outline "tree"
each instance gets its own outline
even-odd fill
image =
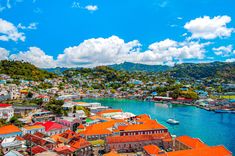
[[[28,92],[27,96],[25,97],[30,98],[34,97],[33,96],[33,93],[32,92]]]

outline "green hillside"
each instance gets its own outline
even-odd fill
[[[3,60],[1,61],[0,62],[0,74],[5,74],[10,76],[15,79],[35,80],[41,80],[49,78],[53,78],[57,76],[56,75],[52,73],[42,70],[31,64],[26,62],[16,61]]]

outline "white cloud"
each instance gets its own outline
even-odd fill
[[[88,5],[84,8],[90,11],[94,11],[98,10],[98,6],[96,5]]]
[[[205,39],[214,39],[218,37],[222,38],[223,37],[230,37],[232,32],[235,30],[233,28],[229,28],[228,29],[227,24],[230,23],[231,19],[229,16],[223,15],[225,16],[216,16],[212,18],[211,18],[208,16],[201,17],[190,21],[184,25],[185,26],[183,27],[193,34],[192,35],[191,38],[194,39],[200,39],[198,38]]]
[[[25,30],[33,30],[37,29],[37,27],[38,23],[32,22],[34,23],[31,23],[27,26],[25,26],[20,23],[17,25],[17,28]]]
[[[19,41],[17,40],[25,41],[25,37],[26,38],[23,32],[19,32],[17,28],[18,27],[13,26],[15,25],[7,21],[0,18],[0,40],[5,41],[13,40],[14,41]]]
[[[138,49],[139,45],[140,47],[140,43],[136,40],[129,42],[125,43],[124,40],[121,39],[116,36],[112,36],[108,38],[94,38],[87,40],[86,40],[79,45],[78,46],[70,47],[65,49],[63,54],[58,55],[58,65],[63,66],[71,67],[82,66],[86,66],[90,67],[100,65],[106,65],[116,63],[121,63],[128,53],[132,53],[139,50]]]
[[[52,56],[46,55],[44,51],[43,52],[40,48],[34,47],[30,47],[28,51],[24,52],[20,52],[17,54],[12,54],[10,57],[10,59],[15,60],[23,61],[31,63],[40,68],[49,68],[56,67],[56,62],[54,61]]]
[[[63,54],[60,54],[57,59],[58,66],[69,67],[75,67],[80,66],[93,67],[99,65],[107,65],[117,63],[121,63],[125,61],[137,63],[152,64],[165,64],[172,65],[176,60],[180,61],[184,59],[191,59],[195,58],[200,59],[204,58],[205,51],[204,47],[210,43],[201,44],[198,42],[187,42],[189,41],[181,42],[177,42],[169,39],[151,44],[146,51],[141,51],[140,48],[141,44],[136,40],[126,42],[122,39],[116,36],[112,36],[108,38],[94,38],[86,40],[77,46],[71,47],[65,49]]]
[[[226,59],[225,63],[226,62],[235,62],[235,58],[229,58],[231,59]]]
[[[9,53],[9,51],[4,48],[1,48],[0,46],[0,60],[4,60],[8,59]]]
[[[221,46],[217,48],[214,48],[212,49],[216,55],[220,55],[226,57],[231,55],[232,54],[233,46],[231,45],[227,45],[229,46]]]

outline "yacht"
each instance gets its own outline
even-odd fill
[[[168,124],[176,125],[179,124],[179,121],[178,121],[174,119],[171,118],[166,121]]]

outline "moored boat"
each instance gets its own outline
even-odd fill
[[[179,121],[178,121],[174,119],[171,118],[166,121],[168,124],[176,125],[179,124]]]

